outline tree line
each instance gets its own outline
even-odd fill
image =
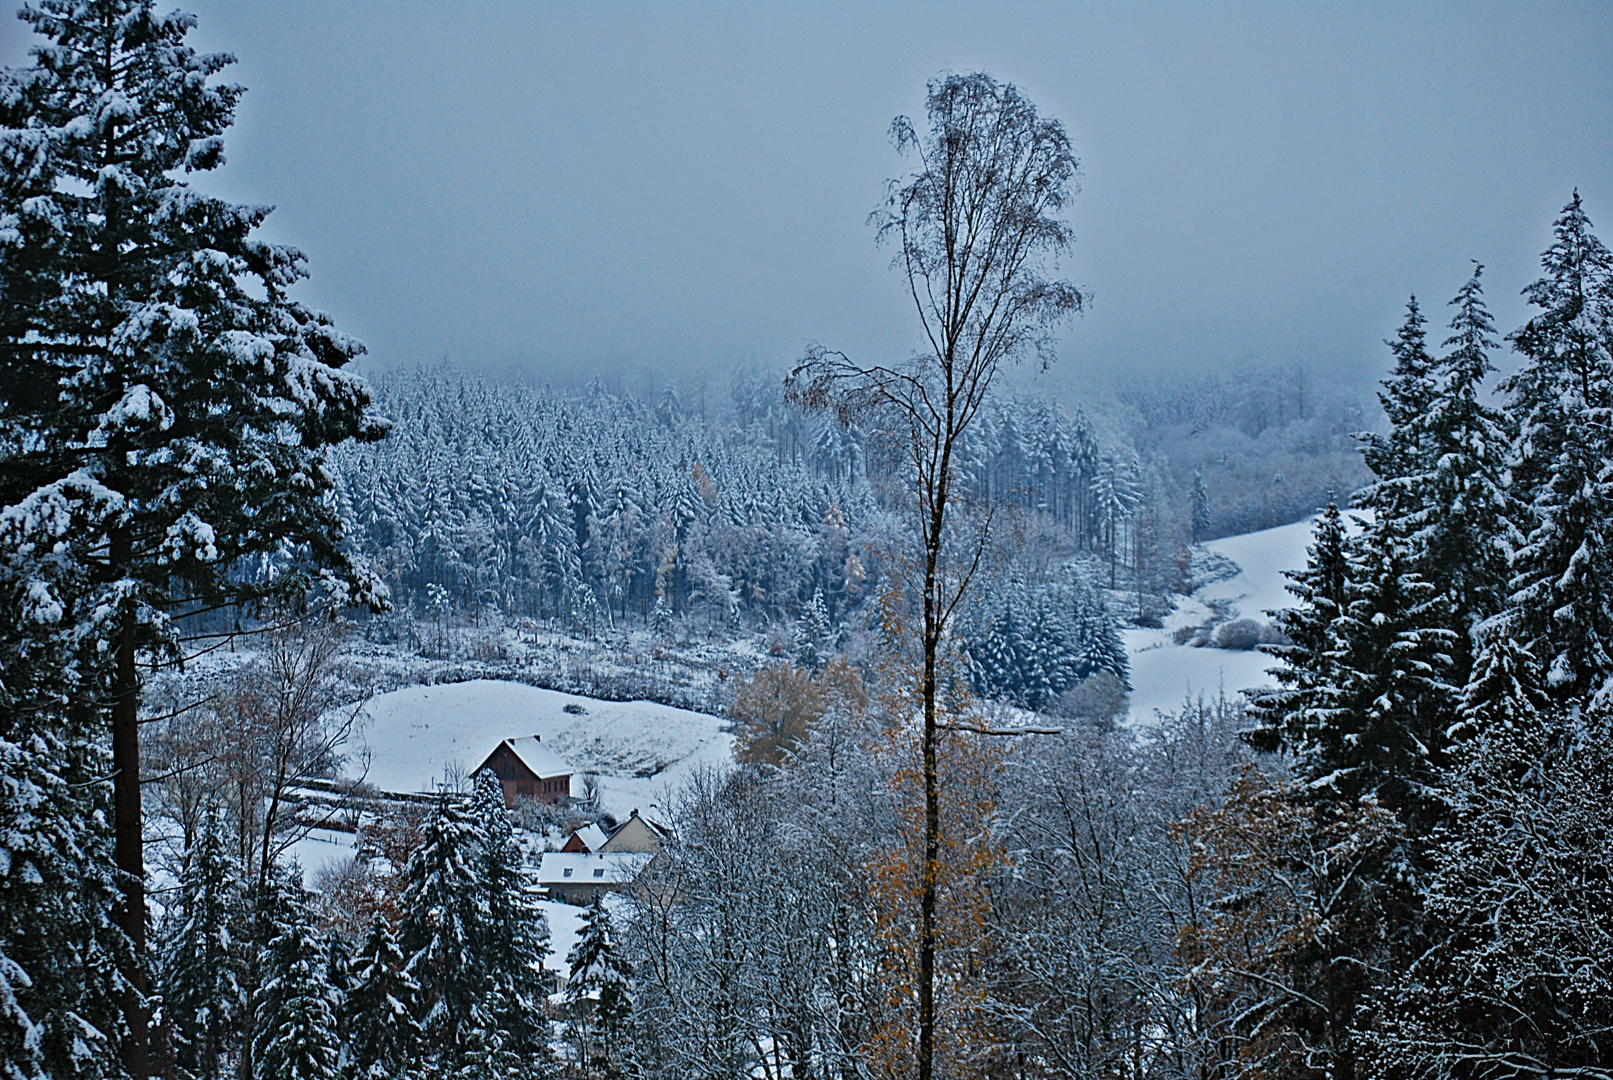
[[[736,376],[730,413],[709,418],[684,412],[679,394],[669,388],[655,404],[609,393],[598,381],[578,392],[489,381],[440,367],[379,374],[374,382],[378,406],[394,424],[388,439],[374,445],[342,447],[331,457],[350,545],[383,575],[399,608],[427,618],[440,609],[473,617],[489,608],[503,616],[553,619],[574,627],[641,626],[672,617],[715,629],[795,619],[819,593],[833,618],[840,621],[879,591],[893,547],[889,489],[901,487],[902,475],[877,433],[805,413],[784,401],[781,380]],[[1126,562],[1149,478],[1122,448],[1102,448],[1088,419],[1036,398],[991,399],[959,450],[958,483],[975,500],[1048,520],[1069,552],[1100,552]]]

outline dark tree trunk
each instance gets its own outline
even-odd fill
[[[125,996],[124,1011],[128,1029],[123,1042],[123,1063],[132,1077],[143,1078],[149,1075],[149,1019],[147,1014],[146,911],[144,874],[139,732],[140,689],[136,664],[136,629],[131,619],[125,616],[118,640],[112,718],[115,854],[118,868],[123,877],[123,902],[116,916],[131,946],[133,965],[127,974],[131,987]],[[113,567],[126,565],[129,540],[121,535],[113,540]]]

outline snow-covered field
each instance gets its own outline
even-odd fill
[[[314,829],[293,843],[284,858],[296,860],[303,870],[305,883],[311,886],[318,872],[324,868],[350,862],[356,855],[355,834],[329,829]]]
[[[573,766],[573,794],[580,795],[583,773],[598,774],[604,808],[621,817],[636,807],[647,811],[696,769],[730,763],[733,739],[721,718],[650,702],[609,702],[503,680],[483,679],[466,682],[412,686],[377,696],[369,702],[349,752],[347,772],[389,792],[431,792],[451,774],[464,778],[505,738],[533,734]],[[1151,723],[1159,711],[1176,711],[1189,696],[1236,693],[1272,683],[1267,671],[1273,662],[1266,654],[1175,644],[1175,631],[1220,617],[1268,620],[1267,612],[1290,604],[1283,571],[1303,567],[1314,521],[1308,520],[1260,532],[1225,538],[1203,545],[1209,555],[1235,564],[1238,571],[1209,582],[1181,602],[1161,629],[1128,629],[1123,633],[1132,668],[1131,723]],[[339,834],[303,841],[296,853],[309,871],[348,853]]]
[[[584,772],[598,773],[604,809],[623,817],[634,808],[648,809],[661,795],[702,765],[721,765],[731,761],[733,738],[720,718],[650,702],[607,702],[496,679],[409,687],[378,696],[369,702],[348,759],[348,772],[387,792],[433,791],[450,772],[468,776],[504,738],[533,735],[573,766],[573,795],[580,795]]]
[[[1266,612],[1287,607],[1292,603],[1283,571],[1303,568],[1314,522],[1314,518],[1293,524],[1209,542],[1204,546],[1210,554],[1229,559],[1239,567],[1239,573],[1204,585],[1178,605],[1162,629],[1128,629],[1123,633],[1131,665],[1130,723],[1151,723],[1158,712],[1176,712],[1187,698],[1202,695],[1209,699],[1224,689],[1229,699],[1244,690],[1273,684],[1266,670],[1274,664],[1272,658],[1258,651],[1232,651],[1173,643],[1176,629],[1202,624],[1213,615],[1211,604],[1223,609],[1228,618],[1244,617],[1267,623]]]

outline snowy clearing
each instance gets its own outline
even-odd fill
[[[385,792],[433,791],[449,771],[469,775],[505,737],[534,735],[573,766],[573,795],[580,795],[584,772],[599,774],[603,808],[621,817],[638,807],[646,812],[662,793],[702,766],[724,766],[732,761],[732,736],[721,718],[650,702],[609,702],[498,680],[409,687],[378,696],[368,703],[348,759],[348,770]]]
[[[357,854],[354,834],[330,829],[313,829],[292,844],[282,857],[283,862],[295,859],[302,869],[305,886],[313,887],[316,875],[324,868],[350,862]]]
[[[1269,622],[1268,611],[1285,608],[1292,603],[1283,571],[1303,568],[1315,518],[1302,521],[1259,532],[1223,538],[1202,545],[1211,554],[1232,560],[1239,568],[1238,574],[1203,585],[1190,597],[1182,599],[1162,629],[1131,628],[1123,631],[1134,689],[1130,701],[1129,720],[1134,726],[1153,722],[1158,712],[1176,712],[1188,697],[1212,698],[1223,690],[1230,699],[1245,690],[1274,684],[1267,671],[1275,660],[1259,651],[1238,651],[1175,644],[1173,636],[1177,629],[1202,623],[1212,616],[1212,605],[1225,610],[1227,617]]]

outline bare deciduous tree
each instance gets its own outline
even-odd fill
[[[949,551],[948,508],[962,496],[954,483],[960,439],[985,403],[1001,366],[1033,353],[1045,367],[1052,360],[1054,327],[1083,308],[1085,297],[1073,284],[1056,279],[1057,259],[1074,241],[1060,215],[1076,190],[1077,162],[1062,124],[1038,112],[1016,88],[982,73],[945,75],[928,84],[928,132],[921,136],[905,116],[892,121],[891,136],[899,152],[916,157],[917,171],[890,184],[886,203],[871,216],[881,242],[896,244],[893,266],[905,273],[925,346],[905,363],[863,365],[814,343],[786,382],[791,401],[805,408],[834,411],[843,422],[872,415],[889,431],[910,468],[919,537],[922,609],[920,694],[923,714],[924,862],[919,948],[919,1080],[932,1080],[935,1054],[936,879],[941,841],[936,745],[943,726],[938,717],[938,665],[946,629],[963,598],[986,545],[984,529],[959,551]]]

